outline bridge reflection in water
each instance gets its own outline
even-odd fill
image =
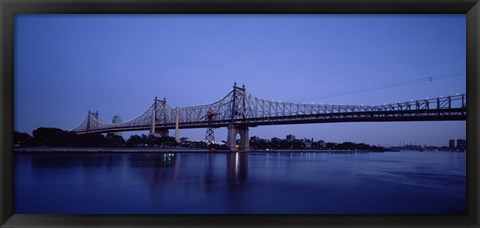
[[[17,154],[15,158],[15,213],[53,214],[58,213],[123,213],[136,214],[249,213],[387,213],[447,213],[465,210],[465,153],[403,151],[405,152],[344,154],[314,153],[263,153],[259,152],[217,153],[175,153],[57,154]]]
[[[41,155],[31,155],[31,161],[32,167],[38,171],[54,168],[58,166],[63,167],[81,167],[86,171],[83,181],[90,182],[96,182],[102,179],[102,175],[94,169],[100,169],[104,171],[106,176],[109,172],[126,172],[117,169],[130,170],[130,175],[134,175],[136,180],[141,180],[147,184],[152,193],[159,191],[172,191],[166,188],[170,183],[178,183],[194,179],[202,182],[200,185],[204,187],[207,191],[216,191],[218,186],[217,182],[225,183],[222,179],[228,183],[228,187],[232,187],[236,184],[246,181],[248,177],[248,164],[249,154],[244,152],[237,152],[235,153],[168,153],[116,154],[67,154],[63,156],[43,154]],[[202,164],[196,164],[189,161],[191,159],[198,163],[199,160],[203,160]]]
[[[226,155],[227,163],[226,161],[227,171],[227,179],[231,182],[239,181],[243,181],[247,180],[248,176],[248,153],[242,152],[238,152],[234,153],[227,153]]]
[[[142,155],[129,155],[123,159],[127,160],[130,166],[139,168],[143,167],[147,170],[138,178],[146,180],[153,194],[158,191],[171,191],[166,183],[174,183],[173,189],[179,186],[175,183],[180,183],[194,179],[201,182],[200,185],[208,192],[218,191],[226,183],[226,190],[232,191],[232,188],[246,181],[248,177],[248,164],[249,154],[244,152],[238,152],[234,153],[202,153],[198,154],[190,153],[186,154],[178,153],[148,154]],[[191,162],[192,159],[198,161],[196,157],[204,161],[200,164],[195,164]],[[200,171],[191,172],[193,169],[198,169]],[[221,164],[225,164],[224,168]]]

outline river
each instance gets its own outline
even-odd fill
[[[209,153],[96,153],[17,153],[15,157],[14,180],[14,212],[20,214],[213,214],[457,214],[466,212],[466,156],[464,152],[431,152],[401,151],[389,152],[330,153],[326,152],[291,152]]]

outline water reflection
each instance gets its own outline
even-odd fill
[[[235,153],[225,153],[217,154],[213,153],[199,154],[163,153],[133,154],[94,154],[32,155],[28,157],[32,165],[33,171],[39,173],[43,170],[57,169],[63,167],[76,167],[77,174],[83,176],[85,182],[90,183],[102,180],[102,176],[108,175],[113,172],[123,175],[132,176],[147,184],[152,192],[162,191],[163,187],[168,185],[168,183],[173,183],[173,186],[177,186],[184,182],[200,181],[207,192],[212,192],[218,190],[219,182],[226,179],[229,187],[246,181],[248,177],[248,153],[237,152]],[[182,162],[182,157],[185,158]]]
[[[242,152],[238,152],[234,153],[230,153],[226,154],[227,180],[230,182],[242,181],[246,181],[248,177],[248,153]]]
[[[362,213],[449,213],[453,211],[462,211],[465,206],[465,154],[423,152],[342,154],[314,153],[245,153],[232,153],[137,153],[107,154],[18,154],[15,158],[15,207],[16,213],[176,213]],[[369,205],[359,207],[354,205]]]
[[[176,158],[175,154],[164,153],[162,154],[148,154],[131,157],[128,159],[131,163],[131,167],[136,167],[137,169],[133,172],[136,177],[143,178],[146,182],[151,192],[155,192],[167,190],[168,191],[162,183],[171,179],[172,170],[175,166],[175,162]]]

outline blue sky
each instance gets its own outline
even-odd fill
[[[188,106],[208,103],[218,100],[231,90],[233,83],[245,84],[247,91],[258,97],[274,100],[316,103],[349,104],[381,104],[465,93],[466,38],[465,15],[18,15],[15,22],[15,130],[30,133],[38,127],[54,127],[69,130],[80,124],[89,110],[98,110],[102,119],[110,121],[116,114],[126,120],[141,114],[152,104],[154,97],[165,98],[170,106]],[[289,125],[251,128],[250,135],[265,138],[277,137],[284,138],[286,134],[335,142],[349,141],[385,145],[397,145],[401,142],[434,145],[447,145],[449,139],[466,138],[466,121],[447,121],[443,122],[344,123]],[[180,130],[180,135],[195,140],[204,139],[206,129]],[[429,78],[434,80],[387,88],[388,84]],[[377,87],[383,88],[339,96],[331,96],[342,92]],[[216,141],[226,139],[226,129],[215,129]],[[451,73],[449,78],[439,76]],[[125,138],[133,133],[124,133]]]

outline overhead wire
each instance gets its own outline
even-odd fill
[[[349,95],[368,92],[378,90],[397,87],[410,85],[420,83],[431,82],[435,80],[441,80],[449,78],[463,76],[467,72],[463,69],[462,71],[458,71],[447,73],[434,75],[426,77],[410,80],[398,82],[391,83],[380,85],[369,87],[357,89],[342,91],[324,95],[305,98],[299,99],[294,100],[294,102],[308,101],[325,99],[329,98]]]

